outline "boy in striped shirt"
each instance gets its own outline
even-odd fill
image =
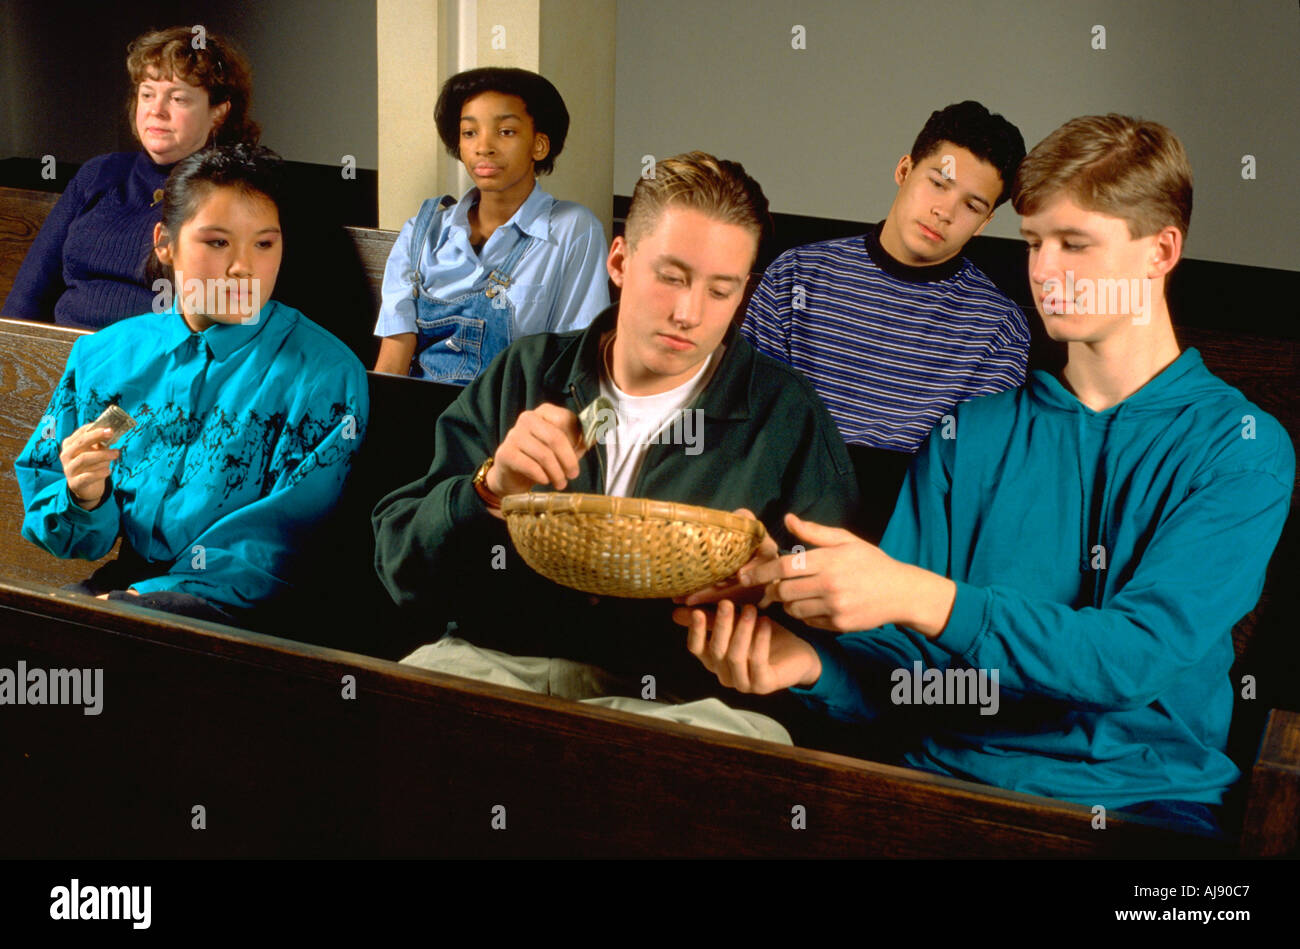
[[[805,373],[823,399],[847,443],[912,454],[958,402],[1019,386],[1025,378],[1030,333],[1022,310],[960,252],[968,240],[983,230],[1008,194],[1025,149],[1016,126],[971,100],[934,112],[893,174],[899,189],[885,220],[865,235],[816,243],[786,251],[767,269],[749,305],[742,332],[757,349]]]

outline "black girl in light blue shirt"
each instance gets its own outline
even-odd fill
[[[569,117],[559,92],[545,78],[522,69],[484,68],[454,75],[443,87],[435,111],[440,137],[450,153],[461,160],[475,185],[456,203],[429,198],[402,229],[387,262],[376,334],[382,338],[376,370],[465,386],[514,339],[527,335],[584,328],[609,302],[605,262],[607,248],[602,226],[589,209],[573,202],[558,201],[537,186],[535,175],[550,172],[567,136]]]

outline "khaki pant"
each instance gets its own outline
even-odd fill
[[[696,726],[790,745],[793,741],[785,728],[773,719],[756,712],[734,709],[714,698],[682,703],[625,697],[640,690],[640,683],[614,675],[596,666],[567,660],[541,657],[519,657],[479,647],[451,635],[421,647],[400,661],[423,668],[510,687]]]

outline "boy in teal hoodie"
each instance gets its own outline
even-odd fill
[[[1048,136],[1024,159],[1011,196],[1029,246],[1029,275],[1048,334],[1068,344],[1068,361],[1060,377],[1036,370],[1023,387],[958,405],[953,423],[934,428],[912,465],[880,548],[840,531],[788,516],[788,527],[811,549],[751,563],[739,578],[805,624],[846,635],[800,639],[750,606],[722,601],[712,617],[697,609],[677,611],[693,654],[727,686],[762,693],[787,688],[834,718],[906,732],[903,764],[1009,789],[1172,819],[1207,831],[1217,828],[1217,807],[1240,773],[1224,751],[1233,704],[1231,628],[1258,602],[1270,556],[1286,521],[1295,473],[1294,447],[1280,424],[1206,369],[1196,349],[1179,350],[1165,298],[1165,278],[1181,257],[1192,204],[1191,171],[1178,138],[1158,124],[1112,115],[1074,119]],[[690,605],[739,593],[734,589],[689,598]]]

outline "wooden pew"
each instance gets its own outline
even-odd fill
[[[12,758],[57,747],[93,766],[105,803],[68,824],[63,855],[503,854],[1028,855],[1222,855],[1228,846],[1253,855],[1292,852],[1300,813],[1300,715],[1276,709],[1247,736],[1262,749],[1244,754],[1246,831],[1231,844],[1161,830],[1158,822],[1109,818],[1105,835],[1094,831],[1086,808],[804,749],[791,750],[466,682],[359,655],[398,657],[433,633],[403,624],[370,571],[368,510],[382,493],[423,473],[436,415],[457,390],[371,373],[374,422],[335,527],[326,558],[293,639],[351,647],[348,652],[103,604],[46,588],[32,578],[47,569],[54,583],[82,577],[89,569],[49,558],[11,533],[1,538],[0,582],[0,667],[101,667],[128,710],[111,728],[113,755],[105,753],[103,734],[77,716],[28,708]],[[0,364],[9,378],[54,380],[75,334],[57,328],[6,321],[0,325]],[[198,844],[164,805],[185,788],[215,788],[222,807],[237,809],[239,833]],[[514,800],[556,818],[519,835],[496,839],[464,815],[489,809],[506,788]],[[31,382],[5,390],[10,453],[37,424],[49,394]],[[832,819],[833,833],[790,837],[790,806],[809,803]],[[24,788],[61,814],[59,766],[49,762]],[[746,802],[737,814],[698,809],[698,801]],[[0,502],[14,509],[16,488],[7,464]],[[358,675],[358,700],[339,698],[344,674]],[[124,736],[152,735],[141,754],[121,750]],[[360,812],[368,818],[341,836],[336,823]],[[259,801],[254,787],[277,788],[274,806]],[[292,815],[277,795],[293,794]],[[399,822],[372,825],[379,812]],[[329,845],[316,838],[329,825]]]
[[[4,187],[0,187],[0,304],[7,297],[21,264],[47,215],[59,198],[57,194]]]
[[[9,706],[0,740],[0,801],[21,818],[0,839],[0,857],[743,856],[792,857],[1195,857],[1232,855],[1233,842],[1178,833],[1154,821],[1109,816],[1105,832],[1093,829],[1090,809],[807,749],[795,749],[559,700],[364,657],[198,622],[165,618],[36,586],[0,581],[0,667],[103,669],[102,712],[92,717],[75,707]],[[191,829],[195,805],[203,806],[206,831]],[[355,676],[355,698],[343,698],[348,676]],[[505,831],[492,829],[493,816],[506,819]]]
[[[17,536],[25,513],[12,464],[39,424],[65,366],[73,343],[84,332],[50,325],[0,319],[0,523],[5,524],[5,543],[0,544],[0,577],[60,585],[85,579],[94,568],[116,557],[116,545],[109,556],[94,563],[60,560]]]
[[[390,252],[399,232],[388,230],[353,227],[345,227],[344,230],[352,240],[370,283],[376,302],[380,300],[384,270]]]

